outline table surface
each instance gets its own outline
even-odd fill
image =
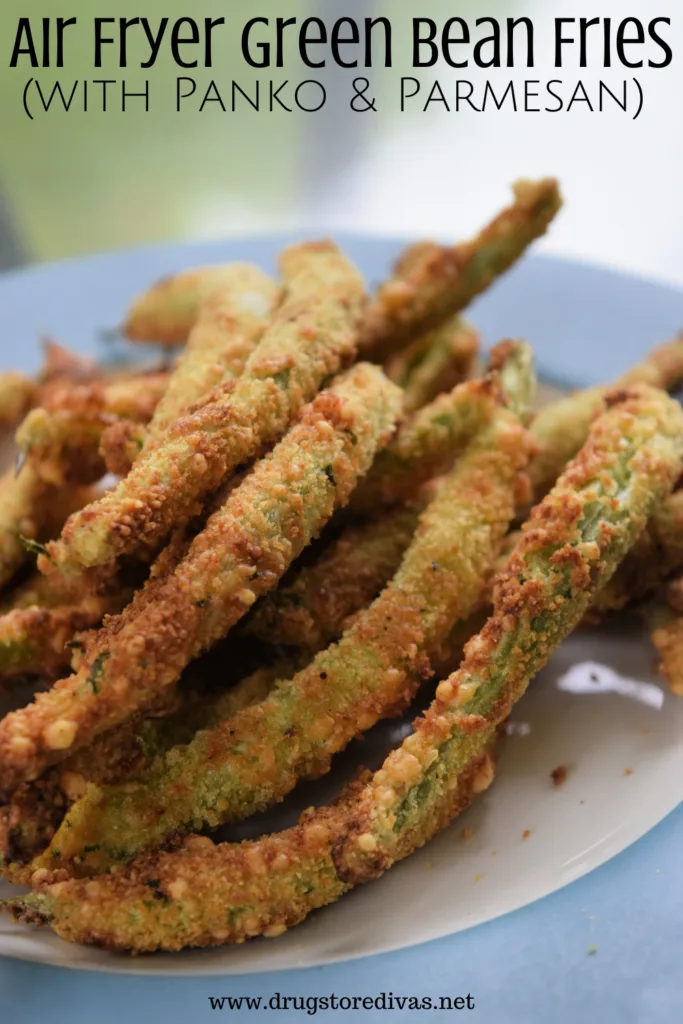
[[[150,1022],[162,1007],[165,1022],[217,1020],[208,996],[270,996],[379,995],[382,991],[399,995],[473,995],[477,1024],[672,1024],[683,1019],[680,959],[683,937],[683,890],[679,856],[683,845],[683,810],[682,806],[656,828],[609,863],[570,886],[505,917],[451,937],[396,953],[311,970],[224,978],[149,978],[80,973],[0,959],[0,988],[3,1004],[21,1011],[23,1022],[60,1024]],[[415,1021],[422,1015],[411,1012],[370,1010],[335,1016],[375,1024],[388,1021]],[[284,1023],[308,1019],[302,1011],[281,1011],[275,1019]],[[266,1020],[273,1014],[253,1012],[235,1015],[235,1020]],[[453,1020],[453,1012],[424,1014],[427,1020]],[[334,1017],[321,1011],[318,1020]]]

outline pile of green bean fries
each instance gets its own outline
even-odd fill
[[[15,433],[19,462],[0,479],[0,681],[19,706],[0,720],[0,858],[5,879],[28,890],[2,902],[17,921],[49,925],[62,939],[136,953],[243,942],[253,936],[275,937],[358,884],[375,878],[444,828],[494,780],[496,738],[513,706],[565,637],[582,623],[636,607],[647,620],[670,689],[683,694],[683,491],[677,490],[683,462],[683,410],[669,394],[683,383],[683,336],[667,341],[616,381],[538,408],[533,353],[523,340],[501,340],[480,362],[478,334],[463,312],[548,229],[562,202],[555,180],[516,183],[513,202],[472,240],[449,247],[426,241],[403,251],[389,279],[369,298],[361,274],[331,240],[297,244],[281,252],[279,281],[246,263],[194,268],[156,283],[132,302],[120,330],[133,344],[181,347],[172,369],[114,372],[50,344],[40,375],[0,374],[0,420]],[[362,772],[328,805],[308,809],[293,828],[240,843],[215,840],[215,831],[278,804],[302,782],[331,771],[338,753],[380,721],[405,712],[426,686],[432,700],[377,770]]]

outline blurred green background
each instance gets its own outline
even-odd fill
[[[218,3],[205,0],[142,0],[125,8],[119,0],[74,0],[58,6],[51,0],[31,0],[28,11],[25,0],[1,0],[0,29],[6,55],[0,68],[0,138],[0,183],[7,213],[28,257],[44,259],[71,253],[188,234],[217,234],[257,227],[263,230],[295,222],[305,174],[303,163],[305,116],[285,113],[259,114],[243,109],[226,115],[213,103],[201,114],[191,109],[174,112],[175,76],[194,74],[177,67],[166,50],[149,72],[138,67],[146,52],[143,45],[131,45],[128,70],[113,66],[93,70],[93,16],[226,17],[228,25],[221,32],[214,72],[196,72],[203,79],[229,80],[232,76],[247,88],[257,74],[239,57],[240,26],[254,13],[249,0]],[[49,112],[29,122],[21,106],[21,88],[31,73],[49,86],[57,76],[67,85],[79,78],[126,78],[132,90],[150,77],[154,111],[145,114],[141,100],[132,100],[125,114],[114,107],[106,113]],[[78,25],[67,31],[65,69],[9,69],[9,56],[18,18],[29,13],[33,19],[46,15],[78,16]],[[263,0],[257,14],[274,17],[282,12],[282,2]],[[293,2],[287,8],[301,17],[310,13],[314,2]],[[287,69],[295,63],[290,52]]]
[[[249,0],[69,0],[0,0],[0,266],[171,238],[204,238],[293,229],[309,232],[348,230],[381,233],[460,236],[476,227],[507,199],[509,183],[518,176],[559,175],[568,207],[542,246],[683,282],[682,203],[679,182],[682,161],[683,31],[679,0],[658,0],[656,13],[649,0],[593,0],[583,7],[560,0],[492,0],[484,6],[478,0],[263,0],[256,6]],[[439,106],[423,113],[417,103],[401,115],[397,100],[400,75],[421,76],[425,93],[436,76],[447,91],[458,76],[475,82],[558,78],[552,59],[552,20],[557,15],[609,16],[616,22],[628,14],[643,19],[670,16],[674,63],[667,70],[638,72],[647,94],[643,113],[637,122],[615,110],[550,114],[448,112]],[[389,16],[394,29],[394,67],[389,70],[308,69],[301,63],[291,35],[283,69],[251,69],[240,56],[240,31],[249,17],[308,17],[321,16],[329,26],[338,17]],[[410,25],[414,16],[434,17],[441,25],[448,17],[529,16],[537,29],[535,68],[457,71],[445,65],[416,72],[411,66]],[[93,17],[163,17],[226,17],[226,26],[217,31],[213,69],[181,70],[173,63],[166,48],[149,73],[135,66],[147,52],[139,35],[131,35],[128,70],[118,70],[114,46],[103,69],[92,69]],[[233,78],[247,91],[257,79],[321,80],[328,92],[327,105],[318,114],[254,111],[243,103],[236,112],[223,113],[215,102],[200,113],[194,103],[175,113],[175,82],[178,75],[193,75],[206,86],[213,76],[226,97]],[[131,90],[150,78],[153,112],[145,114],[141,100],[131,100],[128,112],[49,112],[28,121],[21,104],[22,87],[32,73],[48,90],[57,76],[67,88],[76,80],[125,77]],[[79,26],[68,30],[64,69],[8,68],[18,19],[29,14],[34,22],[44,15],[78,16]],[[368,75],[379,111],[353,115],[348,107],[355,75]],[[605,72],[595,60],[588,69],[568,68],[558,74],[567,81],[580,77],[593,86]],[[615,66],[606,75],[614,87],[625,75]]]
[[[11,231],[14,253],[29,259],[47,259],[114,246],[188,235],[206,237],[300,226],[318,194],[341,176],[365,144],[397,119],[397,110],[362,117],[349,113],[348,100],[355,71],[307,69],[300,61],[293,36],[289,36],[284,69],[254,70],[241,58],[240,31],[249,17],[321,17],[329,24],[338,17],[391,16],[396,62],[411,74],[409,34],[413,5],[407,0],[262,0],[257,11],[249,0],[140,0],[134,5],[122,5],[120,0],[71,0],[67,7],[43,0],[1,0],[0,25],[4,54],[0,70],[0,189],[6,241]],[[147,72],[138,67],[148,52],[138,32],[130,36],[129,69],[119,70],[114,46],[107,51],[110,66],[93,70],[93,17],[163,17],[226,17],[226,26],[217,30],[212,71],[178,69],[165,47],[155,66]],[[322,113],[252,111],[243,103],[236,112],[223,113],[215,102],[200,113],[192,103],[178,113],[174,109],[176,76],[194,74],[206,84],[213,76],[226,96],[231,78],[248,90],[256,79],[319,79],[328,91],[328,101]],[[30,74],[48,91],[57,76],[68,90],[75,80],[126,77],[129,89],[141,88],[145,77],[150,78],[153,110],[145,114],[141,100],[131,100],[126,114],[113,107],[106,114],[80,111],[40,113],[30,122],[22,109],[21,92]],[[67,30],[64,69],[31,69],[25,60],[15,70],[8,67],[19,17],[29,13],[34,24],[45,15],[77,16],[78,25]],[[432,0],[427,5],[435,17],[476,12],[475,0]],[[372,74],[374,89],[388,88],[384,71]]]

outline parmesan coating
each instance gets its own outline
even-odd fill
[[[96,627],[106,614],[119,613],[130,596],[129,592],[100,596],[84,591],[75,603],[49,608],[34,606],[10,611],[0,617],[0,683],[32,676],[55,679],[62,671],[67,671],[71,662],[71,651],[66,645],[73,641],[78,632]]]
[[[60,825],[69,806],[86,793],[88,782],[103,785],[137,779],[156,757],[176,745],[189,742],[197,730],[209,727],[266,697],[279,676],[292,670],[292,663],[281,662],[257,670],[217,697],[211,686],[207,692],[200,686],[204,681],[193,667],[179,686],[170,691],[148,719],[137,716],[97,737],[90,745],[48,770],[35,781],[21,784],[5,807],[0,809],[0,861],[3,875],[14,884],[29,884],[32,875],[42,864],[38,856],[45,851]]]
[[[59,682],[31,704],[6,716],[0,724],[0,790],[8,794],[21,781],[33,779],[41,770],[158,699],[177,679],[189,661],[226,634],[258,598],[270,589],[338,507],[345,503],[359,476],[367,470],[378,448],[387,440],[400,409],[400,390],[371,364],[358,364],[303,410],[300,421],[227,498],[173,569],[148,583],[141,596],[120,615],[109,620],[90,645],[76,674]]]
[[[546,407],[538,413],[531,427],[539,449],[532,466],[532,478],[535,494],[540,497],[551,487],[570,459],[574,457],[586,440],[592,420],[605,409],[605,396],[610,389],[644,383],[667,390],[673,390],[683,382],[683,335],[679,335],[650,352],[642,362],[634,366],[610,386],[593,388],[577,392]]]
[[[171,423],[197,403],[206,401],[211,389],[240,376],[249,357],[261,338],[274,311],[281,299],[281,288],[258,268],[248,264],[235,264],[227,268],[218,288],[208,293],[199,307],[196,320],[147,431],[145,449],[159,442]]]
[[[28,558],[28,551],[22,537],[35,542],[43,529],[44,511],[47,507],[51,489],[40,477],[31,466],[27,465],[17,477],[13,470],[8,470],[0,479],[0,586],[5,585]]]
[[[339,636],[347,619],[371,602],[397,570],[414,532],[426,496],[418,495],[416,501],[389,511],[383,517],[348,526],[336,540],[324,549],[317,561],[300,569],[294,576],[262,601],[246,624],[246,631],[270,643],[317,651]],[[396,484],[396,474],[414,487],[425,468],[424,452],[429,446],[423,440],[429,433],[431,414],[426,413],[423,430],[416,422],[399,429],[397,436],[379,456],[369,475],[388,481],[381,489],[388,497]],[[503,342],[491,352],[490,370],[497,377],[490,377],[487,386],[498,380],[507,404],[523,419],[527,419],[532,403],[535,380],[531,350],[520,342]],[[441,444],[443,423],[436,422],[435,436]],[[384,458],[388,449],[401,455],[395,460]],[[472,386],[464,393],[480,395]],[[352,500],[362,504],[357,491]],[[359,485],[362,492],[368,480]]]
[[[418,529],[394,579],[365,613],[360,614],[338,643],[325,650],[291,680],[280,682],[266,700],[200,733],[186,748],[176,748],[155,762],[138,783],[104,789],[93,787],[72,808],[47,853],[78,872],[103,870],[179,832],[239,820],[282,799],[300,779],[316,777],[328,771],[333,755],[380,719],[404,709],[423,678],[430,674],[429,657],[436,654],[456,621],[467,617],[479,602],[515,510],[520,478],[530,454],[526,431],[508,410],[500,406],[489,426],[474,440],[420,518]]]
[[[669,496],[653,511],[646,528],[613,576],[597,595],[591,607],[591,612],[599,615],[620,610],[632,603],[651,595],[669,576],[683,568],[683,490],[679,489]]]
[[[544,234],[562,204],[557,182],[549,178],[538,182],[520,181],[513,186],[514,203],[500,214],[474,239],[449,248],[423,242],[403,254],[391,279],[383,284],[369,306],[360,330],[359,351],[363,357],[382,361],[414,337],[440,325],[463,309],[521,256],[530,243]]]
[[[45,405],[31,410],[16,432],[16,445],[44,481],[56,485],[67,483],[93,483],[103,475],[105,467],[99,452],[103,430],[116,419],[145,423],[149,420],[168,383],[168,374],[159,373],[140,376],[124,381],[107,384],[98,381],[53,389]]]
[[[260,602],[245,625],[245,632],[271,644],[288,646],[316,652],[340,636],[347,618],[369,605],[397,571],[414,534],[420,516],[420,504],[392,509],[380,518],[346,527],[336,539],[325,547],[316,561],[299,569],[291,580],[269,594]]]
[[[97,565],[152,545],[198,510],[199,502],[234,472],[237,467],[260,453],[264,447],[278,439],[305,403],[313,398],[323,382],[354,357],[356,325],[363,303],[363,284],[357,272],[332,243],[321,242],[293,247],[282,254],[281,263],[288,289],[287,300],[280,306],[238,380],[225,384],[218,397],[173,423],[162,443],[135,462],[130,472],[109,494],[67,521],[59,543],[50,546],[51,556],[64,572],[78,571],[79,567]]]
[[[118,421],[105,428],[99,447],[109,471],[124,477],[135,461],[163,439],[170,424],[197,405],[210,401],[212,390],[240,376],[247,360],[263,335],[270,317],[282,298],[282,289],[258,268],[249,264],[235,264],[227,268],[222,283],[202,301],[185,347],[177,362],[164,394],[147,429],[132,421]]]
[[[83,507],[92,497],[92,488],[80,487],[56,487],[46,482],[31,464],[26,464],[17,475],[14,470],[9,470],[0,477],[0,587],[5,586],[31,557],[29,549],[58,533],[67,517],[75,510]]]
[[[652,642],[659,656],[658,666],[660,673],[674,695],[683,696],[683,618],[671,616],[663,623],[652,630],[651,635]]]
[[[37,383],[23,374],[15,371],[5,371],[0,374],[0,426],[10,426],[23,418],[35,402],[38,391]]]
[[[633,392],[613,393],[607,400],[612,407],[593,424],[586,444],[524,526],[520,541],[494,586],[492,614],[479,634],[466,644],[463,664],[437,687],[435,700],[400,749],[391,753],[358,801],[348,832],[335,849],[335,864],[342,879],[356,883],[376,876],[390,866],[405,846],[412,850],[432,835],[431,823],[447,789],[491,741],[496,730],[565,636],[579,623],[593,596],[608,579],[640,533],[651,512],[677,479],[683,446],[683,410],[662,393],[643,386]]]
[[[240,942],[257,935],[276,935],[302,920],[310,911],[336,900],[354,884],[375,877],[430,838],[493,779],[494,765],[489,752],[493,731],[564,636],[577,624],[596,589],[603,584],[642,528],[653,506],[676,480],[683,441],[683,414],[677,404],[648,388],[612,395],[612,409],[594,423],[586,446],[526,523],[521,541],[495,587],[494,612],[479,635],[467,644],[463,665],[438,687],[435,701],[399,749],[391,753],[377,774],[350,787],[336,806],[306,813],[296,828],[242,844],[215,844],[207,837],[189,836],[175,849],[143,854],[126,869],[94,879],[72,879],[39,873],[33,894],[8,899],[5,904],[17,919],[49,924],[65,940],[136,952]]]
[[[420,337],[388,361],[386,368],[387,375],[404,389],[404,408],[406,412],[414,412],[442,393],[448,391],[472,375],[479,344],[479,339],[476,330],[456,315],[448,320],[443,326]]]
[[[469,381],[455,387],[450,393],[439,396],[404,422],[386,449],[380,453],[367,477],[357,489],[352,499],[351,508],[358,513],[374,513],[378,507],[398,504],[412,498],[421,484],[448,468],[470,439],[490,421],[502,393],[508,407],[525,422],[529,416],[530,404],[535,388],[532,353],[528,345],[519,341],[505,341],[496,346],[490,354],[489,374],[480,379]]]
[[[241,943],[254,936],[276,937],[302,920],[312,911],[335,901],[352,887],[338,876],[331,854],[364,781],[360,779],[345,790],[337,804],[306,812],[297,827],[253,841],[216,844],[205,836],[189,835],[173,849],[143,855],[125,869],[95,878],[74,879],[58,872],[61,881],[54,881],[54,873],[40,868],[33,876],[34,892],[4,901],[5,908],[16,918],[37,924],[49,924],[61,938],[119,951],[146,952]],[[441,811],[440,828],[461,812],[493,777],[493,760],[488,752],[459,777]]]
[[[441,395],[403,422],[392,440],[376,459],[371,471],[354,493],[351,503],[352,512],[363,515],[375,514],[378,508],[399,504],[411,498],[422,484],[448,469],[457,455],[461,453],[472,438],[489,423],[496,410],[499,392],[498,379],[487,376],[481,379],[464,382],[447,394]]]
[[[197,319],[202,302],[212,292],[234,279],[234,263],[193,268],[161,279],[135,299],[127,313],[122,329],[126,337],[131,341],[167,345],[179,345],[185,343]]]

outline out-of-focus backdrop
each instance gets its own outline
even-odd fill
[[[567,4],[565,0],[490,0],[485,10],[477,0],[261,0],[257,11],[250,0],[142,0],[133,5],[117,0],[73,0],[57,9],[51,0],[1,0],[0,19],[0,265],[55,258],[112,247],[175,238],[219,237],[292,228],[315,232],[339,229],[376,233],[453,236],[466,235],[506,201],[508,184],[518,176],[559,175],[567,201],[566,210],[542,246],[683,284],[683,199],[679,183],[683,156],[683,17],[679,0],[634,0],[625,8],[622,0],[604,0]],[[613,106],[602,113],[576,109],[572,113],[448,112],[438,103],[425,113],[416,101],[400,114],[397,99],[400,75],[419,77],[425,96],[436,77],[447,95],[457,77],[476,82],[558,78],[593,89],[601,76],[615,84],[631,74],[626,68],[602,72],[597,50],[589,70],[572,63],[560,71],[554,70],[549,26],[555,16],[573,16],[672,18],[664,32],[675,53],[669,69],[637,71],[646,93],[643,112],[635,122]],[[306,69],[298,58],[294,35],[282,69],[256,70],[245,65],[239,51],[241,26],[255,16],[319,16],[330,22],[341,16],[390,16],[394,26],[394,68],[368,71],[378,112],[353,113],[347,108],[356,71]],[[79,17],[68,37],[67,67],[34,72],[42,84],[125,77],[131,91],[149,76],[154,112],[144,113],[142,101],[131,100],[124,115],[117,100],[107,112],[50,113],[29,121],[21,107],[21,91],[31,69],[8,68],[17,20],[57,14]],[[483,17],[532,17],[538,33],[534,69],[456,70],[445,66],[414,71],[410,66],[410,18]],[[213,70],[183,71],[165,54],[149,73],[139,69],[144,47],[132,44],[128,70],[92,69],[92,17],[226,17]],[[319,114],[251,111],[244,102],[235,114],[212,102],[200,113],[196,103],[174,110],[176,76],[197,76],[200,95],[211,78],[228,98],[233,78],[246,90],[257,80],[317,78],[328,91],[328,104]]]

